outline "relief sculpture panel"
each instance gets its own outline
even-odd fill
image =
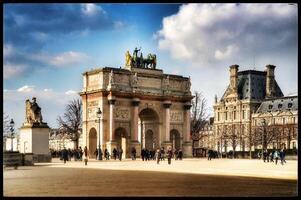
[[[126,120],[130,119],[130,108],[124,107],[115,107],[114,112],[114,118],[117,119]]]
[[[175,110],[171,110],[170,113],[170,121],[173,122],[183,122],[183,112],[181,111]]]
[[[96,100],[94,101],[88,101],[87,106],[88,106],[87,113],[88,119],[94,119],[96,118],[96,114],[98,107],[98,101]]]

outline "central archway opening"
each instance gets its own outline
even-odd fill
[[[150,108],[147,108],[142,110],[139,114],[138,127],[138,137],[139,141],[141,144],[141,149],[145,148],[146,149],[150,150],[154,150],[159,147],[159,119],[158,115],[154,110]]]
[[[170,131],[170,138],[172,145],[172,149],[176,149],[179,150],[181,146],[181,139],[179,131],[175,129],[174,129]]]
[[[115,130],[115,137],[117,145],[118,148],[122,148],[123,152],[122,157],[123,159],[126,158],[129,151],[128,150],[129,146],[128,144],[128,140],[127,133],[125,128],[120,127]]]

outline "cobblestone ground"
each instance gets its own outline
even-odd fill
[[[87,167],[83,162],[75,161],[68,162],[64,165],[62,161],[54,158],[52,163],[41,163],[31,167],[20,167],[16,170],[9,168],[4,168],[4,196],[297,196],[297,161],[290,160],[284,165],[272,163],[264,163],[260,160],[246,160],[216,159],[209,161],[205,159],[185,159],[181,161],[176,161],[172,160],[172,164],[168,166],[167,161],[160,162],[159,166],[155,161],[150,161],[144,162],[140,160],[135,161],[129,160],[116,161],[112,160],[108,161],[101,161],[89,160]]]

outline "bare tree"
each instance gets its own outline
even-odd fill
[[[262,147],[262,151],[268,147],[273,141],[277,141],[276,142],[280,141],[281,135],[281,129],[277,125],[273,125],[269,124],[268,123],[266,119],[263,119],[255,128],[255,145],[260,144]]]
[[[202,138],[202,135],[199,134],[201,129],[203,128],[206,123],[206,121],[209,117],[206,99],[205,98],[202,94],[203,93],[195,91],[194,94],[195,97],[194,98],[192,101],[191,120],[191,131],[193,143],[193,147],[195,146],[194,143]]]
[[[82,104],[80,100],[81,99],[75,99],[71,101],[70,101],[68,105],[66,107],[65,112],[63,116],[63,118],[59,116],[57,119],[58,122],[61,130],[62,129],[66,131],[65,132],[72,135],[72,140],[73,140],[75,144],[75,148],[78,148],[78,144],[80,135],[80,131],[82,123]]]
[[[9,134],[10,130],[10,122],[9,115],[5,114],[5,112],[3,112],[3,136],[7,136]]]

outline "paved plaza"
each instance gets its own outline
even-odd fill
[[[216,159],[209,161],[205,159],[196,159],[172,160],[172,164],[168,165],[166,160],[161,162],[158,166],[155,161],[128,160],[117,160],[103,161],[89,160],[87,167],[83,162],[75,161],[64,163],[58,159],[53,159],[53,163],[40,163],[30,167],[20,167],[16,170],[9,168],[4,168],[4,196],[142,196],[254,196],[297,196],[297,161],[291,159],[284,165],[272,163],[264,163],[260,160],[246,160]]]

